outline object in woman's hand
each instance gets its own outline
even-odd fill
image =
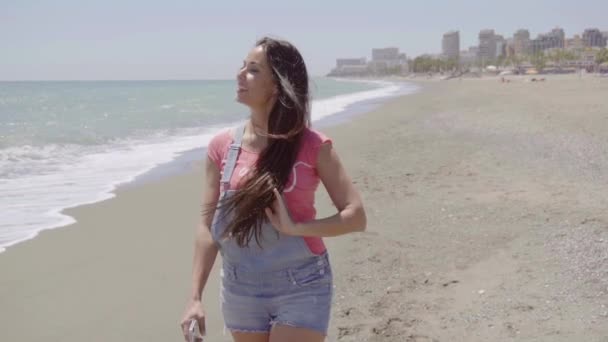
[[[199,327],[198,321],[196,319],[192,319],[190,322],[188,330],[188,341],[191,342],[203,342],[203,335],[200,330]]]

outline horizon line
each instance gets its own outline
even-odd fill
[[[236,78],[193,78],[189,79],[185,78],[168,78],[166,79],[0,79],[0,83],[19,82],[135,82],[148,81],[152,82],[154,81],[158,82],[177,81],[236,81]],[[326,75],[310,75],[310,78],[314,78],[327,77]]]

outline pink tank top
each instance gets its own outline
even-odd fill
[[[293,167],[292,173],[284,190],[285,201],[293,220],[297,222],[307,222],[316,218],[316,210],[314,206],[314,194],[320,182],[316,167],[317,157],[321,146],[327,143],[332,144],[331,139],[320,132],[307,128],[303,135],[300,150]],[[223,172],[229,146],[233,140],[234,129],[226,129],[214,136],[208,146],[208,157],[219,167],[217,168]],[[250,151],[242,147],[230,183],[230,190],[238,189],[245,176],[254,167],[258,157],[258,153]],[[325,253],[325,246],[321,237],[303,237],[312,254],[319,255]]]

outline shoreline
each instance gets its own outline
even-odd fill
[[[367,114],[380,106],[384,103],[398,97],[411,95],[419,91],[421,87],[414,82],[377,79],[370,79],[361,82],[365,83],[374,82],[383,82],[387,81],[394,82],[405,83],[407,86],[397,94],[392,94],[384,97],[362,100],[348,105],[342,110],[327,116],[325,116],[313,122],[313,127],[324,128],[328,128],[355,120],[358,116]],[[206,154],[206,146],[181,152],[175,159],[165,164],[159,165],[143,174],[139,175],[132,181],[118,186],[116,190],[141,186],[154,181],[186,172],[191,171],[193,163],[200,161],[200,156]]]
[[[17,299],[0,314],[0,321],[12,322],[11,327],[25,331],[28,319],[40,321],[49,316],[69,319],[58,322],[46,321],[45,327],[39,331],[29,331],[32,341],[43,338],[67,341],[85,339],[85,332],[102,323],[101,317],[110,317],[116,308],[121,308],[120,317],[126,321],[138,322],[133,330],[122,330],[123,336],[107,332],[98,341],[146,340],[162,341],[179,339],[177,323],[189,292],[189,285],[193,234],[197,224],[203,168],[200,160],[178,168],[178,172],[135,185],[118,187],[113,191],[114,197],[102,201],[69,208],[62,211],[77,222],[59,228],[41,231],[39,235],[9,248],[0,255],[0,272],[6,272],[16,266],[23,270],[14,277],[8,276],[8,282],[0,281],[0,302],[10,299],[8,293],[18,290],[19,283],[26,284],[37,289],[27,291],[35,295]],[[127,299],[120,294],[129,293],[129,303],[144,303],[153,292],[163,293],[165,286],[176,289],[159,302],[170,314],[160,312],[157,306],[145,308],[144,312],[152,311],[164,316],[156,318],[164,324],[175,323],[175,331],[165,325],[162,337],[149,335],[142,328],[146,324],[136,308],[127,308],[119,301]],[[217,260],[204,293],[207,303],[206,312],[211,313],[207,323],[209,339],[221,341],[231,340],[224,333],[219,307],[219,269]],[[355,112],[351,106],[335,119],[333,115],[315,122],[325,131],[339,128],[374,113],[362,109],[378,110],[388,103],[415,95],[406,94],[387,99],[363,101],[364,107]],[[73,315],[81,304],[87,307],[98,307],[100,303],[88,294],[109,292],[121,298],[104,298],[104,309],[89,320]],[[162,264],[158,270],[147,263],[142,251],[146,253],[172,252],[166,259],[160,258]],[[53,294],[49,295],[47,290],[29,282],[21,283],[20,279],[43,279]],[[140,277],[161,282],[144,289],[138,289]],[[175,225],[177,217],[181,231],[174,235],[164,229]],[[18,311],[22,305],[25,309],[21,318],[3,315]],[[78,328],[74,334],[65,329],[74,319]],[[38,306],[35,301],[46,302],[42,311],[30,311]],[[171,207],[166,216],[162,213],[166,206]],[[146,226],[155,227],[153,232],[145,231]],[[121,284],[129,287],[125,290],[121,289]],[[52,314],[60,306],[61,312]],[[176,271],[174,266],[182,264]],[[175,206],[175,200],[182,204]],[[175,250],[178,245],[183,250]]]
[[[608,217],[604,211],[608,204],[608,159],[607,106],[604,99],[608,83],[598,79],[550,79],[543,83],[514,82],[508,85],[493,81],[422,82],[422,91],[390,100],[372,111],[345,123],[322,129],[332,139],[342,162],[362,195],[368,216],[368,231],[326,240],[334,270],[335,292],[328,341],[528,341],[599,341],[608,335],[608,263]],[[40,236],[0,254],[0,294],[2,331],[8,340],[35,341],[42,339],[68,341],[180,340],[178,324],[189,292],[193,237],[198,220],[202,174],[199,168],[136,188],[120,190],[114,199],[70,210],[79,223]],[[204,293],[210,341],[230,341],[222,332],[216,264]],[[319,218],[332,214],[335,210],[321,186],[315,200]]]
[[[66,210],[101,202],[114,198],[117,192],[122,189],[138,187],[168,177],[189,171],[194,163],[200,160],[200,156],[205,154],[206,145],[174,153],[169,161],[159,163],[143,172],[133,176],[129,176],[127,180],[106,183],[103,191],[86,198],[81,198],[75,204],[61,205],[61,209],[55,207],[48,209],[47,220],[44,224],[39,223],[40,228],[35,228],[28,236],[20,238],[8,243],[4,242],[0,249],[0,258],[6,249],[11,248],[31,239],[35,239],[41,232],[46,231],[60,229],[75,223],[74,218],[65,214]],[[321,111],[327,111],[324,107],[325,101],[333,101],[347,97],[355,97],[346,101],[355,101],[346,105],[344,109],[328,115],[324,114],[314,122],[322,127],[343,123],[351,119],[374,108],[370,103],[381,103],[404,92],[414,92],[408,89],[408,84],[401,84],[398,94],[391,94],[371,99],[356,100],[357,96],[382,89],[387,89],[386,87],[339,95],[327,98],[318,99]],[[222,127],[228,127],[234,123],[227,122],[223,124],[217,124],[209,127],[204,134],[200,134],[201,144],[209,137],[211,131],[216,131]],[[385,83],[386,81],[378,80],[369,80],[364,83]]]

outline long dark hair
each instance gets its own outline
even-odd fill
[[[277,98],[268,118],[268,143],[259,156],[254,169],[242,186],[234,195],[222,201],[219,206],[224,208],[226,215],[231,214],[224,235],[235,239],[238,245],[242,247],[248,246],[253,237],[261,247],[260,241],[262,224],[267,221],[265,208],[270,207],[275,199],[273,188],[277,188],[280,194],[286,186],[298,153],[302,136],[306,128],[310,126],[310,112],[309,83],[307,71],[303,58],[297,49],[287,41],[264,37],[256,42],[256,46],[263,47],[278,90]]]

